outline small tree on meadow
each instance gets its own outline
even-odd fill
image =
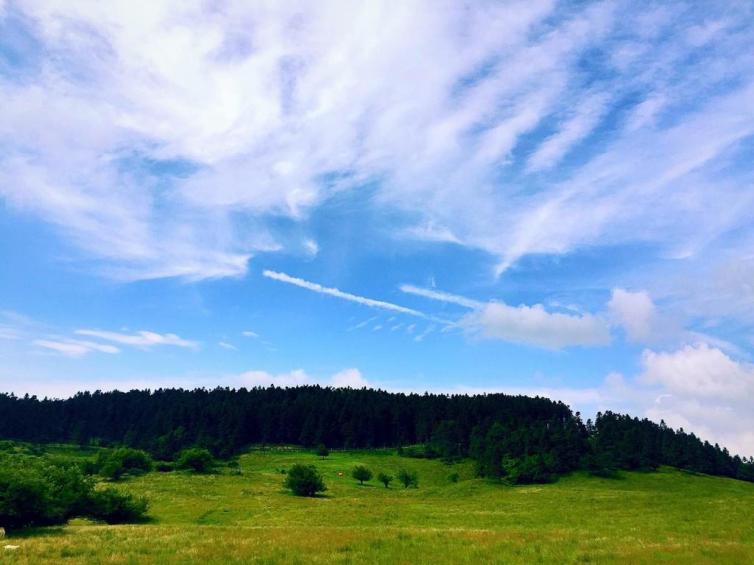
[[[314,497],[319,492],[323,492],[327,490],[322,477],[315,467],[311,465],[294,464],[287,473],[284,482],[284,487],[290,489],[295,495],[300,496]]]
[[[409,471],[405,469],[401,469],[398,473],[398,477],[399,481],[403,484],[404,488],[408,488],[411,486],[418,487],[418,474],[414,471]]]
[[[380,482],[386,487],[384,488],[389,488],[390,483],[393,481],[393,476],[385,473],[384,472],[380,472],[377,477]]]
[[[373,475],[372,471],[363,465],[358,465],[353,468],[352,473],[352,477],[360,482],[361,485],[363,485],[364,481],[370,481]]]
[[[316,455],[320,457],[324,460],[325,458],[329,456],[330,452],[328,448],[327,448],[325,444],[319,444],[316,449]]]

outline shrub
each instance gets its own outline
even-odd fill
[[[312,497],[319,493],[327,490],[322,477],[315,467],[311,465],[294,464],[287,473],[284,483],[284,487],[290,489],[295,495]]]
[[[386,487],[384,488],[389,488],[390,483],[393,481],[393,476],[385,473],[384,472],[380,472],[377,477],[380,482]]]
[[[330,452],[328,448],[323,444],[319,444],[316,449],[316,455],[322,458],[323,459],[329,456]]]
[[[363,485],[364,481],[370,481],[373,475],[372,471],[363,465],[356,465],[352,470],[351,474],[353,478],[357,480]]]
[[[152,465],[150,456],[144,451],[130,448],[123,447],[110,450],[102,451],[98,454],[97,463],[97,467],[100,475],[111,480],[118,480],[125,474],[139,474],[151,470]]]
[[[418,488],[418,476],[416,471],[410,471],[405,469],[401,469],[398,473],[398,479],[403,485],[405,489],[411,486]]]
[[[51,496],[49,486],[38,473],[25,472],[21,469],[4,469],[0,474],[0,524],[9,529],[23,528],[29,526],[60,523],[64,521],[62,516],[55,516],[51,509]]]
[[[146,499],[142,497],[135,497],[130,494],[120,492],[113,488],[106,488],[92,493],[90,500],[90,504],[87,515],[92,518],[103,521],[109,524],[117,524],[133,522],[143,520],[148,509],[148,503]]]
[[[105,520],[111,523],[131,521],[142,518],[147,510],[147,501],[122,494],[113,489],[95,492],[92,478],[84,475],[77,464],[56,464],[33,457],[15,455],[0,458],[0,524],[10,529],[59,524],[64,523],[70,518],[79,516]]]
[[[214,460],[211,454],[207,449],[194,447],[186,449],[180,452],[176,462],[176,468],[188,470],[199,473],[203,473],[210,472],[214,465]]]
[[[448,476],[448,480],[452,483],[456,483],[459,482],[460,478],[459,474],[456,472]]]

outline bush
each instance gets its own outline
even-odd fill
[[[327,490],[326,486],[322,477],[315,467],[311,465],[294,464],[287,473],[284,483],[284,487],[290,489],[295,495],[312,497],[319,493]]]
[[[323,459],[329,456],[330,452],[328,448],[323,444],[319,444],[316,449],[316,455],[322,458]]]
[[[448,476],[448,480],[452,483],[456,483],[459,482],[460,478],[459,474],[456,472],[457,473],[452,473],[452,474]]]
[[[393,481],[393,476],[385,473],[384,472],[380,472],[377,477],[380,482],[386,487],[384,488],[389,488],[390,483]]]
[[[372,471],[363,465],[356,465],[352,470],[351,474],[353,478],[359,481],[362,486],[365,481],[370,481],[373,475]]]
[[[211,454],[207,449],[201,448],[189,448],[180,452],[176,462],[176,468],[188,470],[199,473],[206,473],[212,471],[214,464],[214,460]]]
[[[84,475],[77,464],[56,464],[34,457],[14,455],[0,458],[0,524],[9,529],[18,529],[26,527],[61,524],[74,517],[87,517],[115,523],[137,520],[143,517],[147,509],[147,501],[122,494],[113,489],[95,492],[92,478]]]
[[[133,495],[119,492],[113,488],[108,488],[93,492],[91,496],[89,509],[87,513],[88,517],[103,521],[109,524],[117,524],[133,522],[143,520],[148,509],[148,503],[146,499],[142,497],[134,497]]]
[[[403,484],[404,488],[408,488],[411,486],[418,488],[418,476],[416,471],[410,471],[405,469],[401,469],[398,473],[398,477],[399,481]]]
[[[152,464],[150,456],[144,451],[136,449],[122,447],[111,450],[102,451],[98,454],[97,463],[97,467],[100,475],[111,480],[118,480],[125,474],[139,474],[151,470]]]
[[[20,469],[13,469],[10,473],[4,469],[0,474],[0,524],[9,529],[15,529],[30,526],[62,523],[64,520],[63,516],[56,515],[51,507],[52,499],[49,486],[38,473],[25,472]]]

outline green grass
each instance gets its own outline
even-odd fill
[[[350,563],[583,563],[587,562],[754,563],[754,484],[663,469],[656,473],[626,473],[619,479],[603,479],[574,474],[549,485],[510,487],[475,478],[471,462],[448,465],[435,461],[402,458],[388,452],[334,452],[324,461],[309,452],[252,451],[240,457],[241,475],[223,469],[219,474],[152,473],[118,483],[119,488],[150,498],[152,522],[143,525],[109,526],[76,521],[64,527],[38,530],[9,538],[3,542],[20,546],[16,552],[0,551],[0,562],[17,563],[318,563],[327,562]],[[297,462],[313,463],[324,474],[328,489],[323,497],[312,499],[294,497],[282,489],[284,475],[279,471]],[[349,475],[356,463],[395,475],[401,466],[419,472],[419,489],[406,489],[395,483],[387,490],[375,480],[362,487]],[[461,475],[457,484],[448,479],[452,472]]]

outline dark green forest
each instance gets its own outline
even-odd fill
[[[42,399],[32,396],[0,395],[0,438],[42,443],[71,442],[83,445],[126,446],[147,450],[155,459],[169,460],[186,447],[208,448],[216,457],[228,457],[252,444],[277,444],[324,445],[332,449],[393,447],[406,456],[446,459],[474,458],[480,476],[506,479],[513,483],[547,482],[560,475],[580,468],[607,477],[619,470],[654,469],[663,464],[691,471],[754,481],[754,458],[740,458],[689,433],[646,420],[607,412],[585,422],[564,403],[544,398],[496,394],[478,395],[404,394],[365,389],[337,389],[315,386],[289,388],[213,389],[140,391],[79,393],[69,399]]]

